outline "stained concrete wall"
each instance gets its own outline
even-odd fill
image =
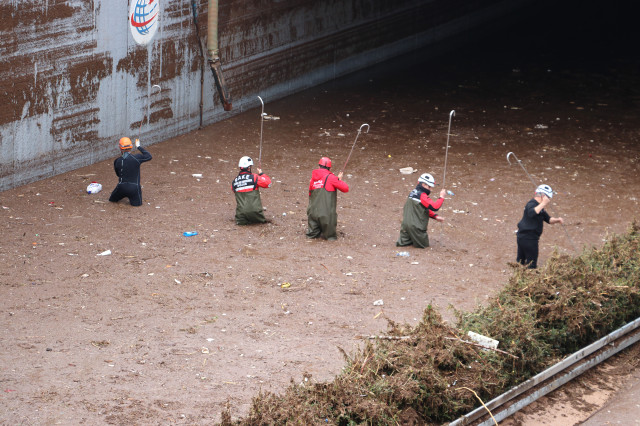
[[[140,137],[147,144],[164,140],[199,127],[201,94],[199,49],[189,0],[155,0],[159,7],[158,31],[148,45],[139,45],[133,38],[130,29],[130,2],[107,0],[0,0],[0,191],[117,156],[116,142],[121,136]],[[202,95],[204,124],[209,124],[249,108],[257,107],[256,94],[270,101],[477,27],[523,5],[525,0],[219,0],[219,35],[220,55],[228,88],[233,97],[234,111],[225,113],[215,93],[212,75],[206,68]],[[202,42],[206,45],[207,1],[197,0],[197,8]]]

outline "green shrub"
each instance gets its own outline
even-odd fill
[[[350,356],[345,353],[346,365],[342,373],[330,383],[291,384],[284,394],[261,393],[255,397],[248,417],[233,421],[228,410],[222,414],[222,425],[336,424],[340,425],[379,424],[409,424],[440,423],[453,420],[475,408],[479,404],[471,389],[483,400],[489,400],[547,368],[559,360],[640,316],[640,237],[638,225],[634,222],[626,235],[612,237],[601,249],[586,250],[574,258],[555,252],[542,269],[530,270],[512,263],[513,273],[504,289],[488,304],[468,313],[456,311],[456,326],[447,325],[433,307],[427,306],[420,322],[414,327],[389,322],[388,339],[367,342],[362,349]],[[499,340],[501,352],[488,350],[465,342],[468,330]]]

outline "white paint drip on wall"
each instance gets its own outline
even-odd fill
[[[158,40],[160,50],[159,51],[160,65],[160,69],[158,78],[160,79],[162,78],[163,62],[163,40],[164,20],[162,14],[159,19],[159,30],[160,36]]]
[[[30,101],[27,101],[23,106],[22,112],[20,120],[24,120],[28,113],[30,105],[31,105]]]

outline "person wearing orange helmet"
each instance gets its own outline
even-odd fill
[[[330,172],[331,164],[331,159],[327,157],[322,157],[319,162],[319,168],[313,170],[309,186],[309,202],[307,210],[308,220],[308,228],[306,234],[307,238],[317,238],[322,235],[328,240],[337,240],[337,229],[337,190],[345,193],[349,191],[348,185],[342,179],[342,171],[337,176]]]
[[[428,223],[430,218],[440,222],[444,222],[444,218],[436,213],[442,206],[446,192],[444,188],[440,191],[439,198],[434,201],[429,197],[431,190],[435,185],[435,181],[432,175],[428,173],[424,173],[419,177],[417,187],[411,191],[405,203],[403,210],[403,219],[400,234],[395,246],[405,246],[412,245],[418,248],[422,248],[429,247],[429,240],[427,231]]]
[[[117,202],[124,198],[128,198],[132,206],[140,206],[142,203],[142,197],[140,181],[140,167],[141,163],[152,160],[151,154],[141,146],[137,138],[135,145],[141,154],[131,154],[133,147],[132,141],[128,137],[124,137],[119,140],[119,145],[121,156],[115,159],[114,164],[114,170],[119,179],[119,182],[111,194],[109,200],[111,202]]]

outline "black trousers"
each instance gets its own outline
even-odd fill
[[[128,198],[132,206],[140,206],[142,203],[142,197],[140,185],[134,183],[130,183],[122,182],[124,183],[119,183],[113,191],[108,201],[117,202],[124,198]]]
[[[528,239],[517,237],[517,262],[523,265],[528,265],[528,268],[533,269],[537,268],[537,263],[539,252],[539,239]]]

